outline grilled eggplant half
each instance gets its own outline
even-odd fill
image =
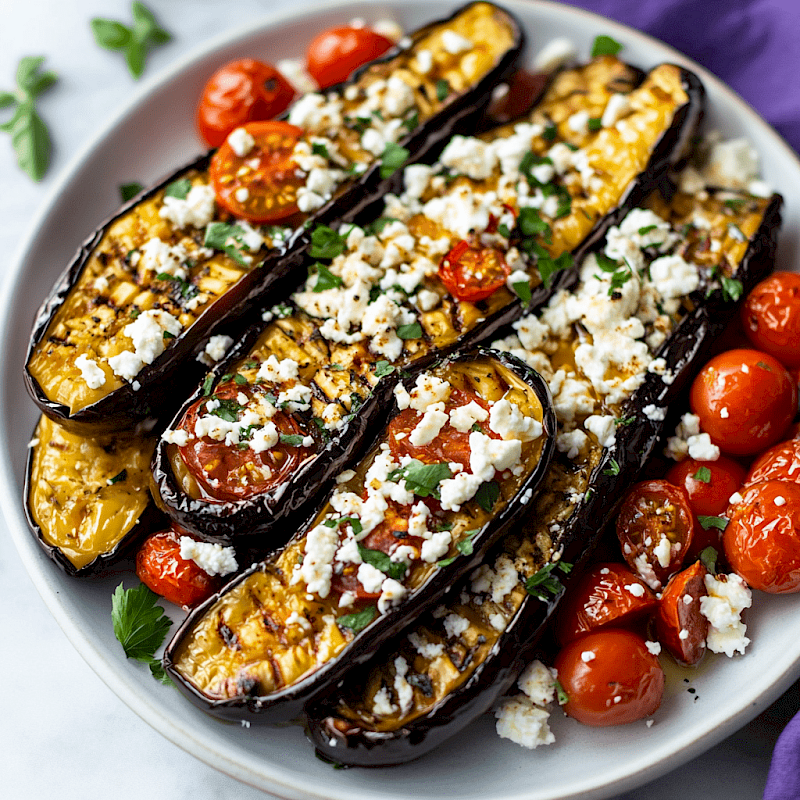
[[[299,533],[282,549],[249,570],[188,617],[167,648],[163,662],[182,690],[208,711],[227,718],[291,719],[305,703],[355,664],[366,660],[379,644],[440,597],[452,583],[478,564],[482,553],[521,519],[554,450],[554,417],[546,384],[535,372],[512,356],[480,350],[448,359],[429,370],[417,369],[394,388],[394,407],[365,458],[337,478],[338,486]]]
[[[558,416],[560,457],[552,462],[522,530],[513,532],[448,602],[388,644],[374,662],[352,672],[307,711],[309,736],[321,756],[344,764],[370,766],[399,764],[422,756],[491,707],[515,682],[562,591],[546,592],[550,577],[565,579],[557,564],[584,560],[662,434],[667,407],[678,400],[697,367],[705,361],[711,344],[738,308],[735,300],[771,270],[780,218],[780,197],[765,199],[729,192],[650,197],[647,213],[633,212],[620,228],[611,230],[604,253],[586,259],[575,294],[556,297],[542,314],[519,320],[513,333],[493,345],[523,356],[549,379]],[[622,260],[623,249],[634,270]]]
[[[121,557],[129,547],[165,520],[149,494],[150,462],[156,440],[130,434],[93,437],[72,433],[43,415],[37,426],[29,451],[24,492],[26,515],[30,526],[44,550],[67,573],[74,576],[84,576],[96,573]]]
[[[212,153],[195,161],[127,205],[89,237],[42,306],[35,321],[26,366],[26,386],[42,412],[71,429],[92,433],[125,429],[173,411],[180,398],[175,386],[193,386],[203,373],[195,359],[209,337],[227,328],[245,328],[247,314],[262,293],[287,281],[311,245],[304,224],[312,222],[328,225],[351,220],[389,189],[395,167],[389,161],[421,158],[482,110],[490,98],[492,88],[512,71],[522,48],[523,34],[514,18],[489,3],[475,3],[410,35],[410,44],[396,49],[329,93],[304,95],[288,112],[287,121],[303,129],[297,143],[279,143],[301,172],[302,186],[292,187],[299,210],[280,227],[253,227],[218,208],[208,172]],[[448,31],[470,45],[453,54],[446,48]]]
[[[544,302],[558,286],[576,280],[576,271],[567,267],[655,183],[672,162],[679,159],[701,113],[703,92],[694,77],[673,65],[661,65],[645,76],[613,57],[604,57],[558,76],[526,121],[475,138],[455,136],[434,166],[414,165],[405,169],[405,192],[387,197],[382,216],[363,226],[318,227],[312,231],[311,255],[328,263],[313,263],[305,287],[267,313],[268,326],[255,325],[232,354],[181,409],[157,452],[154,469],[155,495],[166,512],[181,525],[201,535],[220,540],[259,538],[262,550],[274,545],[276,525],[298,511],[359,443],[383,400],[373,397],[355,414],[383,372],[481,343],[523,312]],[[266,450],[261,439],[266,423],[276,449]],[[602,121],[608,107],[617,109],[604,126],[588,125],[588,119]]]

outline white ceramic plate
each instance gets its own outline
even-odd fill
[[[136,580],[127,572],[92,581],[71,581],[42,554],[26,526],[20,502],[26,446],[37,415],[24,390],[21,375],[33,313],[80,242],[117,204],[117,186],[135,177],[147,184],[201,151],[193,129],[194,106],[204,81],[215,67],[235,57],[254,56],[272,60],[301,54],[314,33],[357,16],[373,21],[392,15],[408,30],[449,13],[457,4],[442,0],[414,0],[392,3],[350,2],[267,18],[263,24],[210,41],[137,94],[123,112],[102,129],[62,179],[12,268],[2,300],[2,460],[0,477],[4,513],[27,570],[62,628],[95,671],[133,710],[174,743],[227,774],[284,798],[347,800],[405,799],[520,800],[606,797],[651,780],[705,750],[748,721],[783,692],[800,672],[800,640],[785,633],[796,629],[800,611],[800,597],[757,596],[747,622],[753,643],[745,657],[730,660],[720,657],[707,658],[701,669],[690,673],[669,669],[667,694],[652,729],[642,723],[602,730],[587,729],[555,713],[553,721],[557,744],[531,752],[498,738],[489,715],[419,763],[388,769],[335,771],[315,758],[299,727],[245,729],[210,718],[126,660],[112,633],[108,598],[122,575],[130,587]],[[527,30],[531,54],[555,36],[570,36],[586,57],[596,34],[609,34],[625,45],[624,58],[644,68],[671,59],[698,71],[710,96],[707,124],[730,136],[747,135],[761,154],[764,177],[787,199],[778,260],[779,269],[795,269],[800,230],[800,163],[778,136],[746,105],[708,73],[664,45],[641,34],[588,13],[551,3],[509,0],[504,4],[518,15]],[[158,149],[141,145],[158,141]]]

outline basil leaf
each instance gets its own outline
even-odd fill
[[[338,617],[336,621],[339,628],[345,628],[350,629],[353,633],[357,633],[363,629],[375,618],[376,610],[374,606],[369,606],[360,611]]]
[[[397,328],[396,333],[399,338],[405,340],[412,340],[421,338],[423,334],[421,326],[419,322],[415,322],[408,325],[404,325]]]
[[[381,551],[368,549],[359,544],[358,550],[364,563],[369,564],[395,580],[402,578],[406,571],[406,565],[402,562],[393,562],[387,554]]]
[[[335,275],[322,263],[317,263],[310,268],[317,272],[317,280],[313,287],[313,292],[318,293],[328,290],[337,288],[343,285],[343,279]]]
[[[179,199],[186,199],[192,186],[191,181],[187,179],[180,179],[171,183],[165,188],[164,195],[166,197],[173,197]]]
[[[401,168],[408,158],[410,154],[410,150],[390,141],[386,146],[381,158],[380,173],[380,177],[384,179],[388,178]]]
[[[711,473],[709,469],[702,465],[692,477],[695,480],[708,484],[711,482]]]
[[[388,476],[388,480],[396,482],[403,478],[407,490],[420,497],[433,496],[439,498],[438,486],[441,481],[453,477],[448,463],[441,463],[425,464],[415,459],[407,465],[391,472]]]
[[[123,202],[126,202],[134,197],[144,189],[143,185],[137,182],[131,182],[119,186],[119,190],[120,196]]]
[[[483,483],[479,486],[474,498],[481,509],[488,513],[491,512],[500,495],[500,487],[498,483],[493,481]]]
[[[621,44],[609,36],[605,35],[600,35],[595,38],[592,48],[591,55],[593,58],[597,56],[606,55],[615,55],[621,51],[623,47]]]
[[[722,531],[726,529],[729,521],[727,518],[719,516],[712,516],[698,515],[698,520],[703,528],[707,530],[711,528],[715,528]]]

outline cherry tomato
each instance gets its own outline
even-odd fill
[[[322,33],[312,40],[306,51],[306,65],[308,71],[322,90],[347,79],[351,73],[361,66],[377,58],[389,50],[393,45],[392,41],[368,28],[343,26],[330,29]]]
[[[708,632],[708,620],[702,614],[700,608],[700,598],[707,595],[705,584],[706,567],[699,560],[685,570],[672,577],[659,598],[655,620],[658,639],[669,651],[678,662],[685,664],[697,664],[705,653],[705,643]]]
[[[663,480],[653,480],[640,483],[631,488],[623,502],[617,519],[616,528],[624,559],[652,588],[657,590],[667,579],[679,569],[691,546],[694,530],[694,520],[686,491],[682,488]]]
[[[751,466],[745,481],[746,485],[753,484],[768,480],[779,480],[800,483],[800,440],[792,439],[774,446],[756,459]]]
[[[800,485],[784,481],[768,480],[748,487],[742,491],[742,501],[731,504],[728,510],[729,521],[723,536],[725,554],[734,571],[752,587],[773,594],[794,593],[800,591]]]
[[[179,447],[179,453],[187,468],[209,498],[219,501],[235,501],[261,494],[282,483],[312,452],[306,447],[280,442],[273,447],[258,453],[248,446],[229,445],[206,436],[200,438],[194,437],[184,446]],[[232,381],[220,386],[212,396],[196,401],[186,412],[178,428],[194,434],[196,420],[205,414],[208,402],[215,399],[232,405],[232,413],[238,414],[238,395],[243,393],[249,397],[254,396],[256,390],[248,386],[239,386]],[[280,434],[305,436],[305,432],[293,417],[278,410],[271,419]]]
[[[554,664],[559,680],[569,699],[563,707],[566,713],[585,725],[606,726],[629,723],[653,714],[660,706],[664,685],[664,674],[656,656],[649,652],[642,637],[628,630],[608,628],[585,635],[567,644],[559,653]]]
[[[294,147],[302,133],[302,129],[281,121],[250,122],[241,127],[256,141],[254,147],[243,156],[238,156],[227,139],[212,158],[209,171],[218,202],[233,215],[255,222],[268,222],[283,219],[297,212],[297,191],[304,179],[298,176],[298,167],[291,157]]]
[[[153,591],[173,604],[187,608],[197,605],[209,597],[221,587],[222,581],[211,576],[192,560],[181,558],[180,536],[192,536],[182,529],[174,528],[149,535],[136,553],[136,573],[140,580]]]
[[[745,331],[755,347],[773,356],[788,368],[800,366],[800,274],[789,272],[776,272],[757,285],[747,297],[742,308],[742,319]]]
[[[201,137],[211,147],[219,147],[234,129],[252,121],[272,119],[284,111],[293,100],[294,90],[290,83],[271,65],[252,59],[240,59],[229,63],[216,71],[205,85],[198,108],[196,120]]]
[[[780,440],[797,412],[797,387],[786,369],[772,356],[755,350],[739,349],[722,353],[710,360],[701,370],[691,387],[690,402],[693,412],[699,416],[701,427],[721,450],[732,455],[753,455]]]
[[[555,630],[559,643],[565,644],[586,633],[600,628],[612,626],[624,626],[651,613],[659,605],[656,597],[643,580],[621,564],[611,563],[597,563],[574,585],[569,588],[559,607]]]
[[[488,115],[494,120],[501,123],[511,120],[515,120],[529,110],[538,99],[548,84],[550,77],[547,73],[534,73],[524,70],[517,70],[507,82],[507,91],[500,93],[491,103],[488,110]]]
[[[490,247],[473,246],[463,239],[445,255],[439,266],[439,277],[452,296],[459,300],[473,302],[485,299],[505,285],[511,270],[500,251]]]
[[[471,431],[461,432],[449,425],[443,428],[439,435],[429,444],[418,446],[411,444],[409,436],[421,419],[420,413],[413,409],[407,408],[391,420],[388,430],[388,442],[392,456],[397,461],[403,456],[409,456],[424,463],[459,462],[465,469],[470,470],[470,453],[469,438]],[[453,388],[445,405],[445,412],[449,413],[454,409],[474,402],[488,412],[488,404],[478,393],[468,390]],[[481,430],[491,438],[501,438],[485,424]]]

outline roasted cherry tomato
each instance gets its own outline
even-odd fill
[[[201,137],[211,147],[219,147],[233,130],[248,122],[273,119],[288,107],[294,97],[294,90],[290,83],[271,65],[252,59],[241,59],[229,63],[216,71],[205,85],[198,108],[196,121]]]
[[[672,577],[661,594],[655,619],[658,640],[665,646],[677,661],[686,664],[697,664],[705,652],[705,643],[708,632],[708,620],[702,614],[700,608],[700,599],[706,595],[705,576],[709,573],[703,564],[697,560],[693,565]]]
[[[157,532],[147,537],[136,554],[136,573],[140,580],[153,591],[173,604],[187,608],[197,605],[209,597],[221,587],[222,581],[211,576],[192,560],[182,558],[180,554],[181,548],[180,542],[181,536],[195,537],[179,528]]]
[[[724,452],[734,455],[752,455],[770,446],[781,438],[797,412],[797,387],[788,372],[774,357],[756,350],[739,349],[722,353],[710,360],[701,370],[691,387],[690,401],[692,409],[700,418],[700,426]]]
[[[497,91],[488,109],[488,115],[494,120],[501,123],[516,119],[526,113],[539,98],[549,82],[550,75],[543,73],[533,73],[526,70],[517,70],[505,84],[501,84],[505,90]]]
[[[258,453],[244,441],[237,445],[229,445],[206,436],[199,438],[193,436],[185,446],[178,447],[181,457],[190,473],[210,499],[221,501],[237,501],[265,492],[283,482],[310,455],[311,450],[301,445],[280,441],[270,448]],[[219,387],[212,396],[196,401],[186,412],[178,428],[194,434],[197,419],[207,413],[207,404],[213,400],[219,401],[234,414],[239,413],[238,395],[254,396],[253,387],[239,386],[232,381]],[[277,411],[271,419],[280,436],[304,437],[306,434],[294,418],[282,411]]]
[[[653,480],[640,483],[631,488],[624,500],[617,519],[616,528],[624,559],[652,588],[657,590],[673,574],[679,569],[692,543],[694,528],[694,520],[686,491],[682,488],[663,480]]]
[[[613,626],[620,627],[640,619],[654,611],[658,604],[656,597],[643,580],[623,565],[614,563],[598,563],[591,568],[577,583],[569,588],[559,607],[555,630],[557,637],[561,644],[565,644],[582,635],[600,628]]]
[[[209,171],[218,202],[234,215],[255,222],[269,222],[286,218],[297,212],[297,192],[304,179],[298,176],[298,168],[292,157],[294,147],[302,133],[302,129],[281,121],[250,122],[241,127],[256,143],[240,157],[232,148],[229,137],[212,158]]]
[[[330,29],[322,33],[312,40],[307,49],[306,56],[306,68],[322,90],[347,79],[351,73],[361,66],[377,58],[389,50],[394,45],[391,40],[366,27],[354,27],[344,26]]]
[[[500,250],[489,247],[474,246],[463,239],[445,255],[439,266],[439,277],[452,296],[459,300],[473,302],[485,299],[504,286],[511,270]]]
[[[770,480],[779,480],[800,483],[800,439],[790,439],[771,448],[756,459],[751,466],[744,482],[748,485]]]
[[[734,570],[752,587],[773,594],[794,593],[800,591],[800,485],[784,481],[768,480],[748,487],[741,492],[743,500],[730,505],[728,512],[729,521],[723,536],[726,557]]]
[[[441,432],[431,443],[417,446],[411,443],[410,436],[422,417],[415,409],[407,408],[391,420],[388,430],[388,442],[392,456],[397,461],[403,456],[409,456],[424,463],[459,462],[465,469],[470,470],[470,453],[469,438],[471,431],[461,432],[448,425]],[[489,408],[485,400],[475,392],[454,388],[445,404],[445,412],[449,413],[454,409],[474,402],[488,412]],[[499,434],[493,432],[485,422],[481,427],[482,432],[491,438],[500,438]]]
[[[742,308],[742,320],[746,333],[756,348],[766,352],[778,359],[787,368],[800,367],[800,274],[789,272],[776,272],[755,286],[747,298]]]
[[[569,699],[563,707],[566,713],[586,725],[605,726],[629,723],[653,714],[660,706],[664,685],[664,674],[656,656],[649,652],[643,638],[628,630],[608,628],[585,635],[567,644],[559,653],[554,664],[559,680]]]

